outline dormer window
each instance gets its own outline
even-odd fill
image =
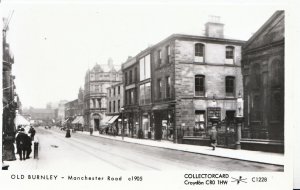
[[[194,61],[197,62],[204,62],[204,45],[200,43],[196,43],[195,46],[195,52]]]
[[[232,46],[226,46],[226,62],[225,60],[226,64],[233,64],[234,62],[234,47]]]

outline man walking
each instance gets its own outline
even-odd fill
[[[20,160],[26,160],[26,150],[28,147],[28,138],[29,138],[27,134],[25,134],[25,132],[24,128],[21,128],[19,133],[16,138],[17,152],[19,154],[20,158]]]
[[[213,147],[213,150],[215,150],[217,144],[216,140],[217,142],[217,131],[215,126],[213,126],[211,132],[210,138],[211,142],[211,146]]]
[[[30,129],[28,133],[30,133],[31,142],[32,141],[34,141],[34,137],[36,132],[34,128],[32,127],[34,126],[30,126]]]

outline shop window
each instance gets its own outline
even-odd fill
[[[197,62],[204,62],[204,47],[205,47],[204,45],[200,43],[196,43],[195,46],[195,52],[194,61]]]
[[[225,86],[226,92],[226,96],[234,96],[235,86],[235,77],[229,76],[227,76],[225,80]]]
[[[205,92],[205,76],[203,75],[196,75],[195,78],[195,96],[204,96]]]
[[[196,135],[201,135],[201,132],[204,132],[206,128],[205,117],[205,111],[201,110],[196,110],[195,113],[195,124],[194,131],[196,134],[194,135],[198,136]]]

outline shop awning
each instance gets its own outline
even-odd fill
[[[117,116],[113,116],[108,122],[108,124],[110,124],[114,123],[117,118],[118,120],[119,115],[115,115]]]
[[[63,121],[62,125],[66,124],[69,119],[68,117],[67,119]]]
[[[17,114],[14,121],[15,122],[15,126],[22,125],[31,125],[29,124],[31,123],[22,116],[23,115]]]
[[[84,124],[84,120],[83,116],[79,116],[79,118],[77,122],[78,124],[82,124],[83,125]]]
[[[105,116],[100,122],[100,126],[103,126],[108,124],[108,121],[113,117],[111,116]]]
[[[72,122],[72,124],[83,124],[83,116],[77,116]]]

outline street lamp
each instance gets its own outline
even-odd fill
[[[122,140],[124,140],[124,117],[123,119],[124,112],[124,108],[123,107],[119,110],[121,110],[122,116]]]
[[[243,99],[241,93],[242,92],[239,92],[237,100],[237,113],[235,117],[236,127],[236,149],[241,149],[241,142],[240,144],[241,138],[241,130],[242,124],[244,120],[243,113]]]

